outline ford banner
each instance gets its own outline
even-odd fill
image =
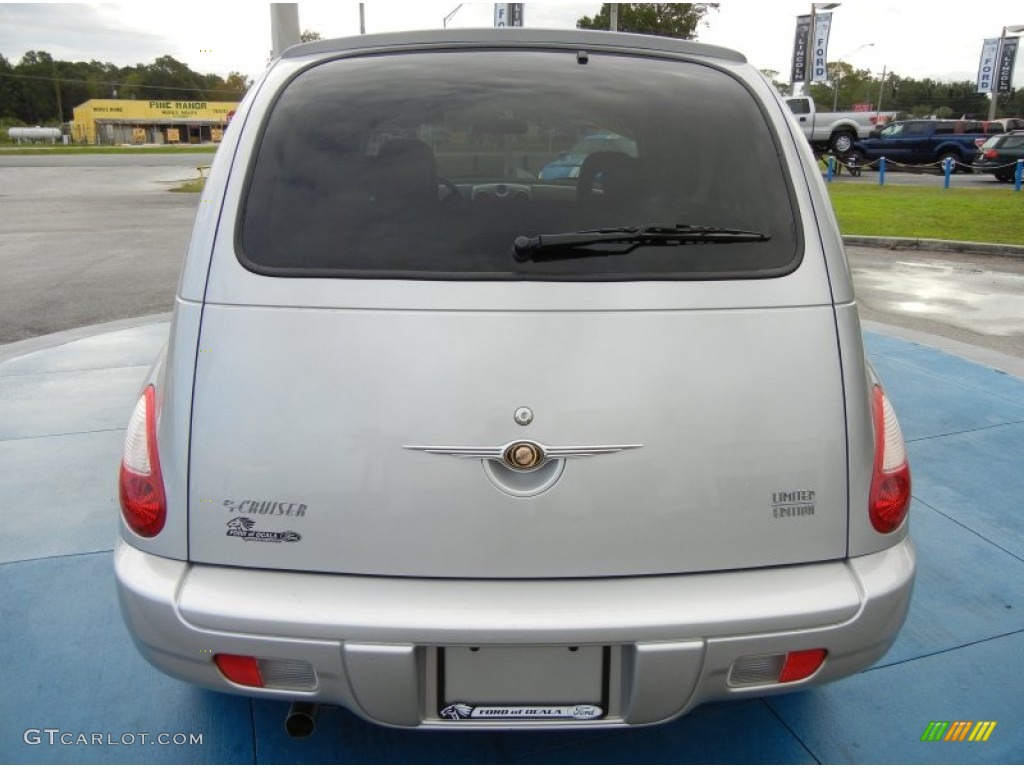
[[[979,66],[976,93],[990,93],[993,89],[996,59],[999,45],[999,38],[992,38],[984,40]]]
[[[811,82],[825,82],[829,81],[827,63],[827,52],[832,13],[822,13],[815,16],[815,26],[812,50],[812,59]]]

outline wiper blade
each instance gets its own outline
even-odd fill
[[[769,241],[770,237],[765,233],[736,229],[688,225],[667,225],[654,224],[645,226],[587,230],[577,232],[516,237],[513,243],[513,252],[516,262],[557,260],[563,259],[626,254],[642,246],[676,246],[688,244],[713,244]],[[598,245],[623,246],[615,249],[593,247]]]

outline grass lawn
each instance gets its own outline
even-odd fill
[[[948,189],[892,185],[886,186],[834,183],[828,186],[842,234],[936,239],[1024,245],[1024,192],[1015,193],[1011,184],[998,189]]]

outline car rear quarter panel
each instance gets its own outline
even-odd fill
[[[120,517],[121,536],[131,545],[149,553],[175,559],[187,560],[189,446],[193,383],[202,305],[177,298],[175,304],[168,343],[142,386],[155,385],[158,452],[167,505],[167,520],[161,532],[152,538],[141,537],[132,532]]]

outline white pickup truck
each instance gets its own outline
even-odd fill
[[[813,99],[807,96],[786,98],[786,101],[802,130],[813,148],[821,150],[828,150],[844,156],[857,140],[867,138],[877,124],[884,124],[895,117],[895,112],[854,111],[848,112],[818,112]]]

